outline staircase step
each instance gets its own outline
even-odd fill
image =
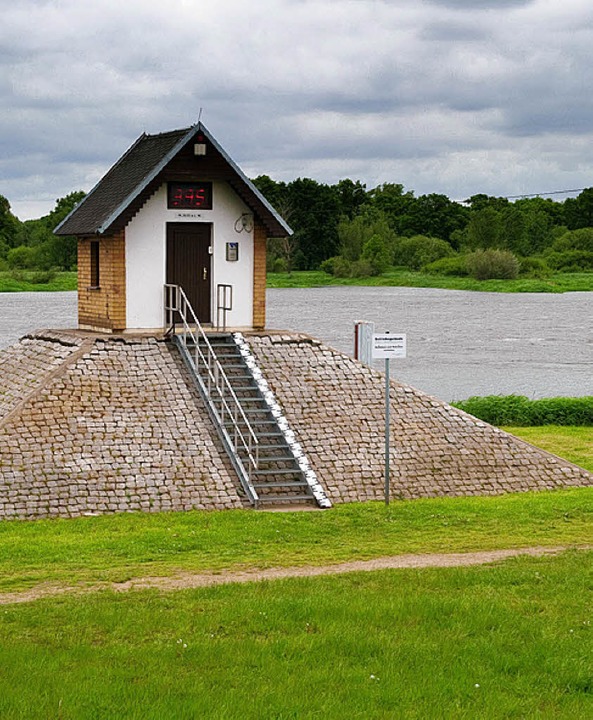
[[[314,495],[259,495],[259,503],[270,502],[294,502],[311,501],[315,501]]]
[[[290,446],[285,443],[270,443],[262,442],[262,438],[258,432],[258,445],[260,452],[264,452],[266,457],[288,457],[286,456],[294,457]]]
[[[296,462],[295,457],[291,455],[277,456],[279,455],[266,456],[266,449],[261,444],[257,444],[257,454],[260,465],[263,464],[267,465],[271,463],[284,463],[291,462],[294,468],[300,470],[300,468]],[[246,456],[247,452],[244,448],[240,448],[238,451],[241,456]],[[256,451],[255,446],[250,454],[255,455]],[[262,469],[268,469],[263,467],[262,467]]]
[[[246,414],[252,413],[271,412],[268,406],[264,404],[260,398],[250,398],[252,399],[243,400],[241,404]],[[212,399],[216,404],[220,404],[221,400],[219,396]],[[233,398],[229,395],[224,395],[225,399],[227,402]],[[245,403],[251,406],[255,405],[260,407],[245,407]]]
[[[259,449],[259,456],[258,458],[260,463],[280,463],[291,462],[295,465],[295,459],[293,455],[275,456],[267,457],[262,455],[262,449],[260,444]]]
[[[307,483],[304,481],[295,481],[293,482],[280,482],[258,483],[253,483],[253,487],[256,489],[277,488],[280,487],[307,487]]]
[[[213,338],[212,336],[208,336],[208,343],[213,347],[225,347],[232,348],[237,350],[236,345],[233,343],[228,341],[223,338]],[[198,340],[198,345],[203,346],[207,344],[201,336]]]
[[[282,468],[280,469],[259,469],[252,472],[254,476],[268,476],[293,474],[301,474],[300,469],[290,468]]]
[[[258,425],[277,425],[277,422],[274,420],[259,420],[255,422]],[[235,423],[229,421],[225,421],[223,424],[227,427],[233,427]],[[245,423],[241,423],[241,418],[237,419],[237,424],[244,424]]]
[[[276,463],[279,465],[286,465],[286,463],[290,463],[296,472],[300,472],[300,468],[295,461],[294,457],[292,455],[288,455],[267,457],[264,455],[260,446],[259,451],[258,458],[261,470],[268,470],[268,467],[263,467],[263,465],[269,466],[272,463]]]

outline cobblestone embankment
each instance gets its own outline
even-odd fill
[[[236,478],[219,440],[175,350],[159,338],[99,337],[63,332],[45,332],[29,336],[0,355],[0,518],[70,517],[90,513],[234,508],[243,506]],[[332,503],[381,499],[383,491],[384,380],[381,374],[306,336],[253,334],[247,339]],[[593,475],[522,442],[412,388],[392,382],[392,490],[394,497],[411,498],[445,495],[490,494],[593,484]]]
[[[83,340],[75,335],[60,334],[49,340],[47,335],[27,339],[0,354],[2,387],[7,388],[14,411],[0,416],[0,518],[68,517],[91,513],[242,507],[231,466],[177,355],[165,342],[150,338],[116,340],[111,338]],[[85,350],[73,357],[82,346]]]
[[[332,502],[343,502],[381,499],[384,492],[384,438],[385,404],[384,375],[304,335],[253,335],[248,338],[255,355]],[[411,387],[391,381],[391,447],[390,460],[392,493],[395,497],[408,498],[442,496],[495,494],[593,484],[592,475]]]

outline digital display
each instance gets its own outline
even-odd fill
[[[169,182],[168,189],[167,207],[170,209],[212,209],[212,183],[208,182]]]

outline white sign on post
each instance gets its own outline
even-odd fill
[[[388,332],[381,334],[373,334],[373,338],[372,355],[374,359],[385,359],[385,476],[384,480],[385,484],[385,502],[388,506],[390,498],[390,383],[390,373],[389,371],[390,359],[397,359],[406,358],[406,334],[392,334]]]
[[[384,334],[373,334],[373,345],[372,354],[374,359],[384,359],[388,360],[394,358],[406,358],[406,334],[394,334],[386,333]]]

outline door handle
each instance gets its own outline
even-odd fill
[[[208,269],[205,267],[203,267],[202,276],[203,281],[206,281],[208,277]]]

